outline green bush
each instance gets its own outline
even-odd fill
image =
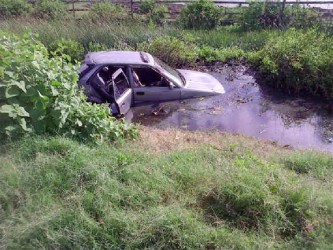
[[[140,11],[140,13],[145,14],[149,21],[151,21],[155,24],[159,24],[159,25],[163,24],[164,21],[167,16],[168,10],[168,8],[164,5],[157,5],[155,1],[156,0],[142,0],[144,1],[140,1],[140,7],[139,5]]]
[[[297,5],[290,5],[292,6],[287,6],[285,16],[286,14],[286,21],[289,27],[301,28],[318,27],[322,26],[322,23],[318,17],[318,13],[316,10],[309,8],[304,7]]]
[[[248,30],[257,30],[261,28],[260,21],[260,19],[264,11],[264,3],[256,2],[250,2],[248,7],[243,11],[241,18],[241,23],[243,27],[244,28]]]
[[[291,28],[285,32],[281,32],[279,36],[272,36],[263,48],[257,52],[253,53],[248,53],[248,60],[257,66],[266,80],[266,82],[274,85],[289,92],[296,93],[305,92],[314,95],[319,95],[328,98],[333,98],[333,44],[333,38],[321,33],[314,29],[306,31],[301,31]]]
[[[101,22],[106,21],[106,22],[112,20],[122,20],[127,18],[128,16],[128,12],[126,8],[118,4],[113,4],[107,1],[103,1],[101,2],[95,3],[92,7],[89,12],[89,18],[93,21]]]
[[[250,2],[248,8],[244,8],[240,21],[242,25],[245,30],[257,30],[263,28],[272,28],[289,27],[304,28],[311,27],[315,26],[319,24],[318,13],[314,10],[296,5],[286,5],[282,13],[282,5],[268,2]]]
[[[77,83],[78,79],[77,68],[71,64],[66,62],[65,56],[55,56],[50,58],[47,49],[40,43],[28,36],[20,37],[1,33],[0,42],[0,66],[3,72],[0,88],[0,137],[14,138],[23,134],[33,132],[39,134],[59,134],[71,136],[77,138],[95,140],[114,139],[125,136],[131,133],[135,133],[132,126],[118,122],[110,116],[110,111],[107,106],[99,105],[93,105],[86,102],[86,97],[79,91]]]
[[[84,49],[82,45],[78,42],[74,40],[61,38],[63,39],[58,40],[51,44],[49,50],[57,55],[64,55],[69,56],[68,61],[71,62],[77,62],[82,60],[84,56]]]
[[[158,5],[158,6],[154,8],[152,12],[150,17],[153,22],[160,25],[164,23],[165,19],[167,18],[168,8],[164,5]]]
[[[216,4],[209,0],[200,0],[195,2],[187,4],[182,8],[180,15],[180,20],[181,25],[185,28],[192,29],[214,29],[218,25],[220,18],[220,12],[219,8]]]
[[[263,28],[278,28],[285,25],[285,19],[281,14],[281,5],[273,3],[265,2],[261,2],[250,2],[248,8],[244,8],[241,18],[241,23],[243,27],[247,30],[257,30]],[[288,9],[287,5],[285,9]]]
[[[153,9],[154,9],[156,4],[155,0],[142,0],[141,2],[140,0],[139,10],[140,8],[140,13],[144,14],[148,14],[152,13]]]
[[[31,8],[30,4],[28,4],[26,0],[0,0],[0,15],[2,18],[15,17],[23,15],[29,13],[29,12]]]
[[[52,19],[50,20],[60,19],[64,17],[67,13],[67,8],[66,4],[59,0],[38,0],[35,10],[35,16],[44,19]]]
[[[148,52],[154,55],[162,60],[168,64],[172,66],[180,66],[188,64],[195,62],[198,57],[196,50],[197,50],[194,44],[186,42],[175,37],[165,36],[160,36],[149,42],[145,42],[138,45],[138,49]]]

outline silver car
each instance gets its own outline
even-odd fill
[[[226,93],[220,82],[215,78],[208,74],[190,70],[174,69],[148,53],[133,51],[102,51],[87,54],[84,62],[81,66],[80,71],[79,86],[83,87],[89,101],[95,103],[109,103],[113,114],[116,115],[123,115],[127,113],[131,107],[136,105],[156,103],[216,95]]]

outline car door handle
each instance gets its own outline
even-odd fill
[[[121,104],[121,106],[125,106],[127,104],[125,102]]]
[[[140,95],[144,95],[146,93],[142,92],[138,92],[135,94]]]

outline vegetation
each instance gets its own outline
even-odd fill
[[[160,36],[149,42],[145,42],[138,45],[138,49],[149,52],[159,58],[163,58],[164,61],[173,66],[181,66],[193,62],[197,59],[197,55],[196,51],[197,49],[194,44],[185,41],[174,37],[168,36]]]
[[[220,11],[218,7],[210,0],[200,0],[195,2],[187,4],[182,8],[180,15],[180,22],[183,27],[190,29],[211,29],[215,28],[218,24],[220,19]]]
[[[150,19],[153,23],[160,25],[163,24],[168,16],[168,8],[164,5],[157,5],[153,10],[151,14]]]
[[[144,1],[140,1],[140,7],[139,5],[140,11],[140,13],[146,15],[146,16],[150,22],[160,25],[164,23],[168,15],[168,9],[165,5],[157,4],[155,0],[142,0]]]
[[[122,6],[117,4],[113,4],[109,1],[100,1],[102,2],[98,2],[93,5],[89,12],[88,19],[94,22],[109,22],[113,20],[122,20],[128,18],[128,13],[127,9]]]
[[[333,74],[333,52],[332,48],[333,44],[333,39],[324,35],[316,30],[309,30],[305,32],[293,29],[289,29],[278,37],[270,38],[262,49],[255,53],[255,56],[249,59],[256,64],[264,75],[266,80],[277,87],[293,93],[298,93],[303,92],[323,96],[329,99],[333,97]]]
[[[5,249],[12,248],[111,248],[164,248],[171,249],[224,248],[247,249],[270,248],[300,248],[328,249],[333,244],[332,231],[333,208],[332,189],[332,178],[326,178],[311,171],[305,172],[298,169],[316,169],[319,165],[328,173],[332,173],[332,157],[325,154],[301,152],[292,153],[264,143],[226,134],[162,131],[151,129],[142,131],[140,140],[133,142],[114,145],[105,144],[91,147],[65,138],[27,138],[1,148],[0,163],[0,218],[0,247]]]
[[[144,0],[140,1],[140,7],[139,5],[140,11],[140,13],[147,15],[151,14],[154,9],[156,5],[156,2],[153,0]]]
[[[288,26],[289,27],[293,27],[301,29],[302,28],[308,28],[321,27],[322,30],[324,28],[322,22],[318,19],[319,14],[318,12],[312,9],[307,8],[298,6],[299,5],[292,5],[292,6],[286,8],[286,22]]]
[[[51,58],[46,48],[32,37],[25,36],[21,37],[0,33],[0,51],[1,55],[0,62],[1,75],[0,96],[0,135],[2,139],[6,138],[13,139],[24,134],[33,132],[37,134],[61,134],[81,139],[86,139],[94,141],[100,141],[135,135],[135,129],[130,125],[119,122],[110,116],[110,112],[108,106],[98,105],[93,105],[86,102],[86,97],[79,91],[77,83],[78,76],[76,67],[65,61],[71,61],[70,57],[63,54],[57,56],[55,52]]]
[[[77,63],[83,58],[84,50],[83,46],[78,42],[74,40],[61,38],[55,41],[49,45],[49,51],[54,55],[56,55],[60,56],[65,55],[65,60],[67,55],[71,57],[67,59],[70,62]]]
[[[282,4],[278,4],[270,2],[264,2],[254,1],[249,3],[249,8],[242,8],[242,15],[240,19],[240,22],[245,30],[256,30],[266,28],[286,28],[290,27],[305,28],[309,28],[320,25],[320,23],[318,20],[318,13],[314,10],[309,9],[298,5],[289,5],[283,6]]]
[[[16,17],[24,15],[29,13],[31,6],[24,0],[0,0],[0,16],[1,18]]]
[[[34,16],[40,18],[52,20],[58,20],[66,16],[67,12],[67,5],[61,1],[59,0],[38,0],[36,4],[36,7],[34,11]]]

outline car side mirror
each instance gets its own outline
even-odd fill
[[[175,85],[171,82],[169,82],[169,87],[170,89],[175,88]]]

